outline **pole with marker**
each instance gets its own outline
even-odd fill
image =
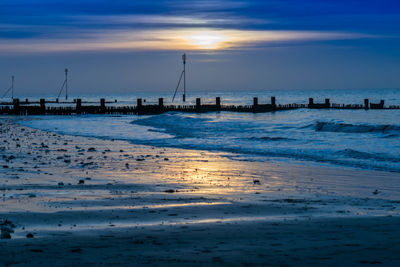
[[[185,68],[186,62],[186,54],[183,54],[182,57],[184,69],[183,71],[184,73],[184,86],[183,101],[184,103],[186,100],[186,72]]]
[[[65,79],[66,93],[66,100],[68,100],[68,70],[69,69],[65,68],[65,74],[66,78]]]
[[[12,92],[12,99],[14,99],[14,76],[13,74],[11,78],[12,80],[12,86],[11,84]]]

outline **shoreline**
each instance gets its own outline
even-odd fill
[[[57,266],[58,257],[63,260],[63,265],[93,263],[106,265],[113,262],[118,265],[143,264],[180,265],[263,264],[282,265],[326,263],[334,264],[352,255],[347,262],[355,265],[376,262],[387,264],[400,263],[400,257],[390,254],[400,248],[397,241],[400,236],[400,175],[396,173],[328,167],[306,166],[282,163],[236,161],[223,156],[230,153],[224,153],[133,145],[125,141],[113,141],[55,134],[21,126],[8,119],[0,118],[2,135],[0,147],[1,162],[0,175],[0,219],[8,219],[16,225],[10,239],[0,239],[0,262],[14,266],[36,265]],[[303,232],[308,230],[326,257],[311,259],[316,247]],[[373,245],[379,255],[370,255]],[[34,238],[24,238],[27,233],[32,233]],[[335,250],[340,250],[336,257],[331,256]],[[347,227],[344,233],[338,225]],[[375,240],[366,233],[378,236]],[[97,255],[104,257],[100,263]],[[24,250],[27,256],[20,258]]]

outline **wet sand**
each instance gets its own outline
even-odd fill
[[[279,162],[253,162],[232,160],[228,153],[220,153],[133,145],[127,142],[58,135],[21,126],[9,117],[0,119],[0,220],[9,220],[13,225],[10,239],[0,239],[0,263],[13,266],[42,265],[46,266],[131,265],[300,265],[320,264],[335,265],[342,263],[359,265],[370,264],[400,265],[400,219],[399,215],[400,197],[400,174],[305,164],[290,164]],[[26,238],[30,233],[34,238]]]

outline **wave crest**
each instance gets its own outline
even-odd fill
[[[385,134],[394,133],[400,133],[400,125],[381,125],[359,124],[348,124],[344,123],[326,122],[322,122],[318,121],[313,125],[315,130],[321,132],[331,132],[354,133],[381,133]]]

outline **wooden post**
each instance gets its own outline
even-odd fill
[[[312,107],[314,103],[314,102],[313,98],[309,98],[309,102],[308,107]]]
[[[196,98],[196,108],[198,111],[201,107],[201,98]]]
[[[271,104],[274,108],[276,105],[276,99],[273,95],[273,97],[271,97]]]
[[[82,106],[81,103],[81,99],[77,99],[76,102],[76,112],[77,114],[81,114],[81,110]]]
[[[216,97],[216,107],[218,110],[221,109],[221,98],[220,97]]]
[[[364,99],[364,105],[365,109],[369,109],[369,99]]]
[[[325,105],[326,107],[330,107],[330,100],[331,99],[327,98],[325,100]]]
[[[381,100],[380,103],[380,108],[382,108],[383,110],[384,106],[384,100]]]
[[[137,100],[137,108],[141,108],[142,106],[142,100],[143,99],[139,98]]]
[[[254,97],[253,100],[253,106],[258,106],[258,97]]]
[[[100,109],[101,113],[105,113],[105,107],[106,109],[105,104],[105,100],[106,99],[102,98],[100,100]]]
[[[27,97],[25,101],[26,103],[27,105],[29,101]]]
[[[14,99],[13,100],[13,111],[14,115],[20,115],[20,102],[18,98]]]
[[[46,99],[40,99],[40,105],[41,113],[44,114],[46,113],[45,100]]]
[[[163,108],[164,106],[163,102],[163,98],[159,98],[158,100],[158,104],[160,108]]]

